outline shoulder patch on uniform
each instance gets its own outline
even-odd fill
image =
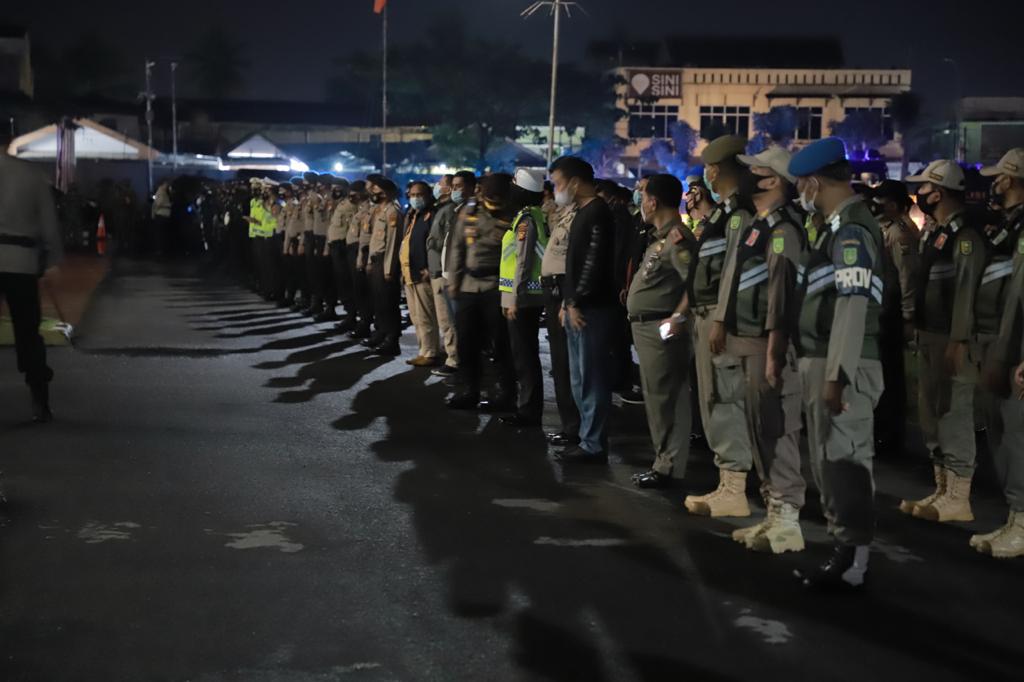
[[[671,238],[673,244],[679,244],[684,240],[685,236],[683,233],[682,228],[677,226],[678,227],[673,228],[669,235]]]
[[[521,220],[517,228],[517,241],[525,241],[527,236],[528,226],[526,220]]]
[[[730,218],[728,225],[729,229],[735,230],[740,228],[743,221],[742,216],[739,215],[735,215]]]
[[[1024,236],[1022,236],[1018,241],[1018,253],[1022,255],[1024,255]]]
[[[680,249],[677,254],[677,256],[682,264],[687,265],[691,262],[692,257],[690,251],[687,249]]]
[[[960,253],[965,256],[970,256],[973,252],[973,245],[972,241],[964,239],[960,243]]]
[[[784,234],[777,234],[782,231],[776,231],[776,236],[773,236],[772,241],[772,252],[777,255],[784,253],[785,247],[785,241]]]
[[[948,239],[948,235],[944,232],[939,234],[933,243],[933,247],[937,249],[942,249]]]
[[[843,261],[845,265],[852,266],[856,264],[858,260],[858,248],[854,246],[852,247],[844,247],[843,252]]]

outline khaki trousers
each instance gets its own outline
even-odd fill
[[[726,354],[713,356],[709,347],[709,336],[713,323],[711,314],[712,308],[703,315],[696,316],[694,327],[694,347],[700,405],[706,440],[715,457],[715,465],[721,469],[746,472],[752,468],[751,444],[746,429],[736,429],[737,425],[746,423],[741,400],[742,395],[743,373],[739,358]]]
[[[944,358],[949,338],[944,335],[918,331],[919,372],[919,415],[923,437],[935,464],[949,470],[962,477],[973,476],[976,456],[975,433],[974,394],[979,372],[977,346],[970,346],[961,374],[951,377],[946,371]]]
[[[639,360],[641,384],[648,424],[655,452],[655,458],[652,469],[662,474],[682,478],[685,474],[690,448],[690,430],[692,418],[689,373],[691,335],[688,331],[669,341],[662,340],[659,331],[660,321],[631,323],[633,338]]]
[[[406,285],[406,296],[411,319],[415,329],[418,341],[418,355],[425,358],[433,359],[439,356],[438,321],[434,301],[434,296],[430,283],[422,282]]]
[[[828,522],[829,531],[840,543],[848,545],[869,545],[873,537],[875,521],[874,506],[874,487],[872,462],[874,454],[873,413],[884,388],[881,362],[861,359],[853,384],[844,387],[843,396],[846,411],[834,416],[824,402],[826,358],[800,358],[799,369],[803,387],[803,403],[807,421],[811,469],[820,493],[823,512]]]
[[[458,366],[457,337],[447,290],[447,280],[443,278],[435,278],[430,281],[433,295],[433,304],[441,338],[447,358],[445,364],[453,368]]]

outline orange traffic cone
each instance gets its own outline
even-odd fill
[[[106,242],[107,234],[105,224],[105,220],[102,212],[99,217],[96,233],[96,247],[98,256],[105,256],[106,250]]]

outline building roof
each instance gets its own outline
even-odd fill
[[[906,88],[893,85],[888,86],[855,84],[810,84],[808,85],[782,85],[774,88],[765,95],[770,99],[775,98],[828,97],[851,98],[891,97],[904,91]]]

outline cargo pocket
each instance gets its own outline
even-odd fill
[[[718,356],[712,360],[714,383],[713,398],[714,402],[722,404],[731,404],[740,402],[744,396],[745,388],[745,376],[741,360],[731,356]]]

